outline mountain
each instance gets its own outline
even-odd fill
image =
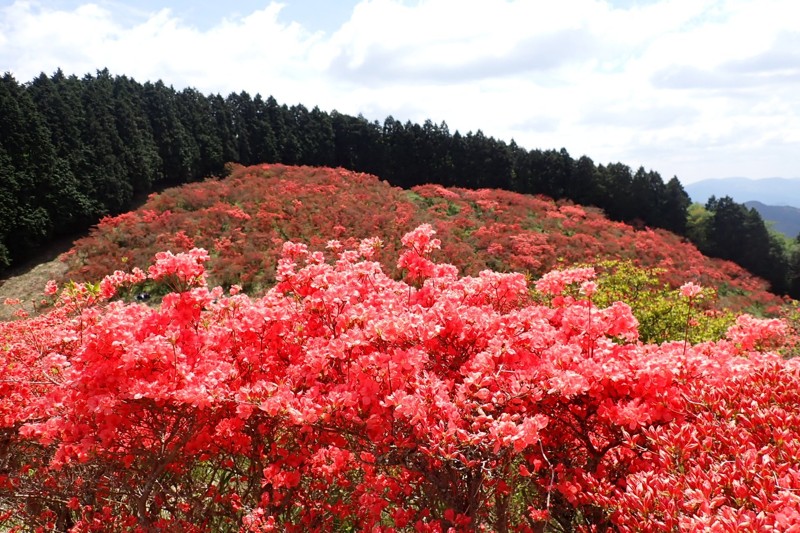
[[[764,309],[781,303],[779,298],[767,292],[767,284],[731,262],[707,257],[685,239],[662,229],[638,229],[624,223],[611,221],[599,209],[579,206],[572,202],[493,189],[470,190],[429,184],[406,189],[394,187],[372,175],[339,169],[268,164],[247,167],[234,166],[229,177],[175,187],[151,196],[140,209],[103,220],[86,238],[79,240],[65,258],[70,270],[65,279],[94,281],[117,270],[148,267],[157,252],[168,250],[176,253],[198,247],[208,250],[211,258],[207,265],[211,283],[229,286],[236,283],[252,294],[274,284],[283,241],[292,240],[306,243],[314,250],[324,250],[333,239],[345,246],[356,246],[364,234],[382,239],[380,254],[387,273],[398,275],[396,259],[403,235],[421,224],[431,223],[443,245],[438,258],[454,265],[464,274],[475,275],[484,270],[525,272],[536,278],[551,270],[577,264],[596,264],[605,260],[628,260],[660,274],[661,282],[675,288],[688,281],[719,289],[721,305],[736,311],[754,306]]]
[[[767,205],[758,201],[748,201],[744,203],[747,207],[756,209],[765,221],[772,224],[774,229],[793,239],[800,234],[800,208],[782,205],[778,206],[774,205]]]
[[[710,196],[722,197],[729,196],[736,202],[741,203],[756,201],[767,205],[800,207],[800,178],[777,178],[755,179],[736,177],[729,178],[710,179],[688,184],[683,187],[694,202],[705,203]]]

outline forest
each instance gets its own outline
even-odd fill
[[[726,197],[712,199],[705,205],[693,205],[676,176],[666,182],[657,171],[631,168],[621,162],[597,164],[587,155],[574,159],[566,149],[529,149],[478,132],[451,133],[446,123],[403,123],[389,116],[381,123],[332,111],[278,103],[274,98],[240,93],[205,95],[192,88],[177,90],[161,81],[143,83],[105,70],[79,77],[58,71],[49,76],[43,73],[30,82],[21,83],[7,72],[0,82],[0,179],[0,266],[4,269],[30,256],[55,237],[82,232],[106,215],[120,214],[154,190],[226,174],[226,163],[276,163],[336,167],[373,174],[396,186],[407,187],[429,183],[475,189],[494,188],[561,199],[601,208],[609,218],[636,226],[667,229],[693,242],[702,253],[733,261],[769,282],[774,293],[800,297],[800,257],[794,245],[768,229],[759,213]]]

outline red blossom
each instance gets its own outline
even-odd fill
[[[257,296],[205,286],[206,267],[218,259],[197,248],[185,253],[160,252],[150,270],[113,273],[98,284],[65,284],[55,308],[41,315],[0,325],[0,528],[89,531],[165,531],[452,530],[791,531],[800,524],[800,363],[772,354],[789,334],[783,322],[741,315],[724,339],[714,342],[648,344],[638,339],[637,322],[626,302],[597,305],[595,270],[586,267],[545,273],[535,288],[553,298],[543,303],[523,274],[488,271],[468,259],[497,237],[504,249],[545,251],[552,239],[529,234],[519,219],[474,229],[466,217],[459,227],[477,246],[450,248],[447,226],[394,229],[394,238],[357,240],[344,234],[321,253],[331,235],[275,246],[273,233],[260,244],[275,260],[277,284]],[[425,201],[463,203],[461,210],[501,218],[507,205],[560,213],[551,223],[593,224],[621,235],[620,244],[659,254],[659,232],[633,232],[542,198],[528,199],[508,193],[423,189]],[[311,211],[313,194],[336,190],[337,171],[323,171],[308,185],[285,178],[287,167],[267,166],[274,187],[303,196],[280,211],[258,208],[248,220],[220,199],[237,187],[220,181],[213,191],[190,187],[183,209],[209,210],[220,221],[260,224],[292,223],[287,210]],[[154,306],[108,300],[124,283],[164,282],[173,290]],[[107,223],[118,234],[141,223],[142,214]],[[435,257],[449,249],[468,266],[467,274]],[[152,211],[145,217],[169,224],[176,211]],[[326,224],[350,227],[346,208]],[[571,239],[563,233],[552,246],[567,246]],[[372,178],[348,174],[359,186]],[[244,244],[231,232],[231,249]]]

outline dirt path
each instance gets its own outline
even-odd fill
[[[67,269],[66,265],[59,260],[58,256],[72,247],[73,238],[60,240],[49,245],[47,250],[23,264],[13,268],[0,279],[0,321],[10,320],[14,318],[13,313],[19,308],[2,304],[8,298],[16,298],[25,303],[25,309],[29,311],[32,309],[32,302],[42,296],[45,284],[51,279],[56,279],[66,273]]]

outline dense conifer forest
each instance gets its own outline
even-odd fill
[[[585,156],[575,159],[564,149],[529,149],[476,132],[451,132],[446,124],[401,122],[389,116],[381,123],[332,111],[278,103],[274,98],[244,93],[205,95],[190,87],[179,91],[161,81],[144,83],[104,70],[81,78],[58,71],[22,83],[7,72],[0,81],[0,263],[2,269],[25,258],[54,238],[84,230],[104,216],[128,211],[135,199],[161,188],[226,174],[226,163],[277,163],[337,167],[374,174],[396,186],[407,187],[430,183],[474,189],[495,188],[562,199],[601,208],[613,220],[672,231],[689,239],[704,253],[733,261],[770,282],[773,292],[800,297],[798,278],[800,256],[770,230],[756,211],[725,197],[694,206],[676,176],[665,182],[658,172],[616,163],[600,164]]]

